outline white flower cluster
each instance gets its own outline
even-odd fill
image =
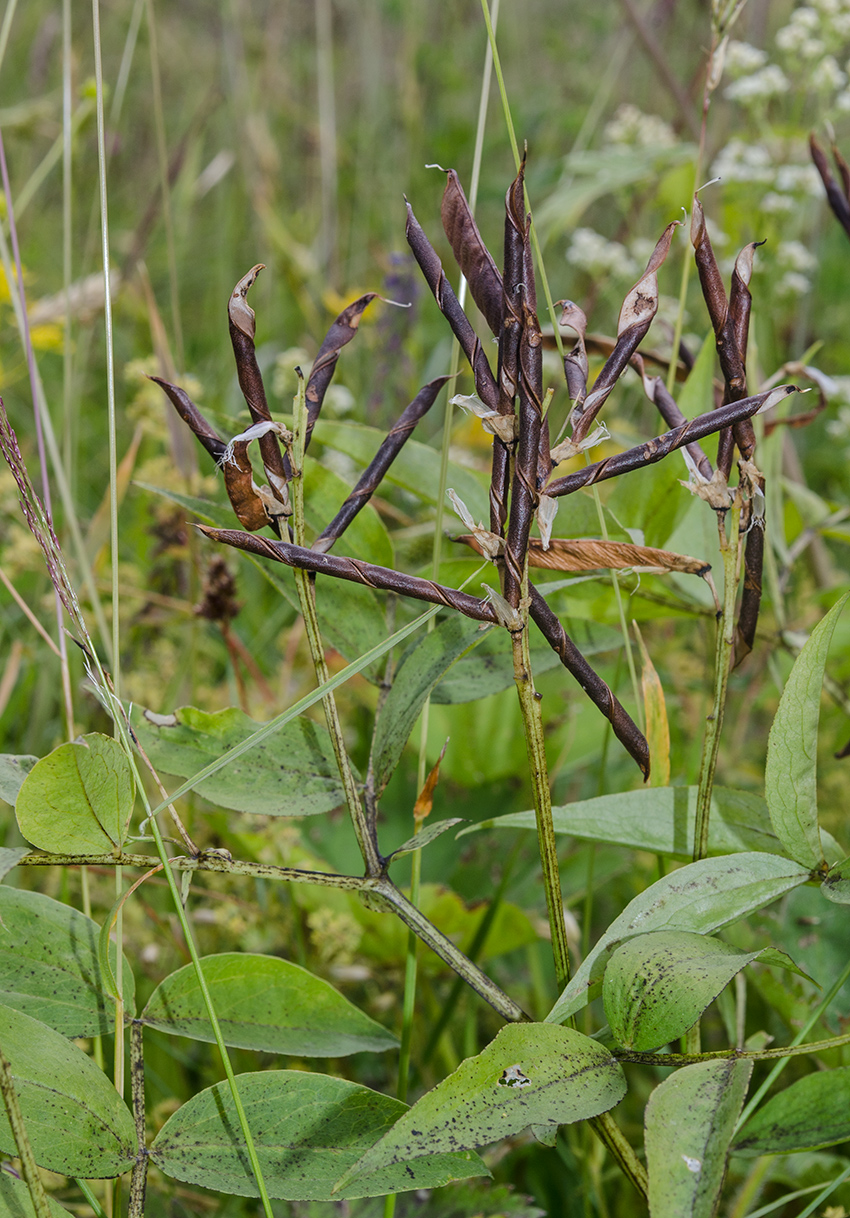
[[[725,93],[726,98],[747,105],[765,101],[773,97],[786,94],[790,88],[790,81],[779,66],[772,64],[768,64],[749,75],[744,75],[726,88]]]
[[[604,139],[607,144],[644,148],[657,147],[671,147],[677,142],[673,128],[657,115],[646,114],[633,104],[626,103],[620,106],[604,129]]]
[[[633,278],[637,275],[639,267],[625,246],[618,242],[603,236],[591,228],[583,227],[575,230],[566,254],[567,261],[572,265],[593,275],[608,273],[625,278]]]

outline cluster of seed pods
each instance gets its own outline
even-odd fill
[[[252,417],[252,427],[228,444],[213,429],[181,388],[155,377],[183,419],[221,467],[232,506],[245,531],[204,528],[209,537],[284,564],[441,605],[477,620],[522,629],[521,594],[527,567],[590,569],[636,566],[707,573],[707,564],[665,551],[596,540],[570,541],[549,538],[557,500],[587,486],[652,464],[679,448],[686,449],[694,488],[720,513],[731,505],[727,482],[737,445],[741,483],[747,483],[749,506],[758,502],[764,481],[752,461],[755,442],[751,418],[796,390],[785,385],[748,398],[744,365],[750,305],[748,285],[755,245],[747,246],[737,260],[728,303],[698,200],[694,204],[692,235],[701,282],[716,337],[726,390],[716,408],[688,422],[659,377],[647,376],[639,350],[658,308],[657,273],[670,248],[676,224],[667,226],[639,280],[625,298],[611,350],[593,385],[588,387],[587,321],[581,309],[567,301],[560,324],[578,337],[563,361],[570,402],[570,439],[551,449],[543,387],[543,336],[538,319],[523,164],[506,195],[503,268],[500,272],[483,241],[455,171],[449,171],[441,211],[444,230],[473,299],[498,342],[498,362],[494,373],[480,339],[451,287],[438,256],[407,203],[406,237],[416,260],[473,373],[476,410],[493,436],[489,530],[479,526],[466,540],[498,564],[502,587],[502,605],[413,575],[330,553],[352,520],[373,495],[417,423],[431,407],[448,378],[440,377],[423,386],[401,415],[333,520],[309,548],[292,544],[288,534],[290,463],[281,439],[284,429],[271,418],[254,349],[255,319],[246,297],[261,267],[254,267],[237,285],[229,301],[230,332],[240,385]],[[593,446],[599,433],[591,428],[618,379],[631,364],[670,430],[642,444],[559,478],[554,476],[556,464]],[[650,752],[642,732],[566,633],[541,591],[529,582],[529,616],[647,777]],[[334,321],[320,348],[306,385],[308,445],[341,350],[354,336],[365,308],[376,298],[370,292],[347,307]],[[760,598],[764,518],[754,509],[746,521],[745,581],[737,633],[742,653],[752,648]],[[250,441],[258,439],[267,484],[258,487],[247,452]],[[716,472],[698,441],[719,432]],[[276,537],[255,535],[269,525]],[[542,537],[530,536],[535,519]]]

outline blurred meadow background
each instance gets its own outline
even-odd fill
[[[256,262],[267,266],[252,291],[258,354],[274,411],[290,414],[296,364],[308,369],[332,317],[366,290],[408,307],[375,302],[341,360],[321,417],[386,430],[424,382],[450,369],[451,337],[405,245],[405,195],[457,281],[438,215],[446,168],[455,168],[469,194],[488,42],[480,5],[421,0],[107,0],[99,9],[103,71],[119,511],[120,662],[122,696],[155,711],[240,705],[257,720],[270,719],[315,684],[296,610],[240,555],[224,553],[238,615],[213,621],[197,613],[222,556],[190,527],[191,516],[170,494],[225,500],[210,459],[193,446],[148,372],[182,384],[226,436],[245,423],[227,330],[226,305],[234,284]],[[850,516],[850,244],[829,211],[806,144],[811,130],[850,153],[850,3],[748,0],[735,23],[701,136],[705,65],[712,38],[709,0],[613,0],[593,5],[501,0],[496,31],[517,138],[528,143],[527,185],[553,296],[581,304],[594,334],[615,335],[618,310],[665,225],[689,212],[694,186],[720,177],[700,195],[725,275],[743,244],[758,239],[749,362],[751,392],[790,361],[818,368],[827,406],[804,428],[763,434],[758,455],[768,477],[768,554],[760,636],[753,654],[732,677],[718,782],[760,792],[766,733],[800,640],[846,587]],[[94,637],[107,656],[111,640],[107,357],[91,8],[65,0],[7,0],[0,23],[0,120],[35,358],[56,440],[58,467],[49,461],[54,519]],[[406,936],[346,898],[206,877],[194,918],[204,950],[281,951],[324,973],[372,1013],[392,1022],[400,991]],[[57,632],[52,588],[5,468],[0,477],[0,751],[41,756],[78,731],[112,731],[70,646],[71,723],[54,651],[12,596],[13,587],[55,645]],[[483,906],[500,883],[501,920],[482,957],[538,1017],[546,1010],[552,963],[538,936],[543,907],[533,835],[439,840],[423,857],[427,901],[461,942],[472,940]],[[711,683],[715,623],[709,595],[693,576],[621,576],[626,620],[637,620],[667,697],[672,783],[695,783]],[[429,713],[428,766],[450,736],[434,811],[476,819],[530,807],[515,692],[509,688],[476,702],[438,702]],[[560,667],[540,674],[556,804],[640,785],[640,776]],[[233,816],[190,797],[184,809],[198,842],[261,861],[351,867],[354,839],[342,815],[299,823]],[[604,493],[617,535],[718,561],[716,533],[678,482],[687,473],[674,458]],[[559,607],[572,636],[636,715],[615,590],[606,574],[572,585]],[[564,838],[563,883],[583,943],[633,892],[633,855]],[[41,487],[30,370],[15,307],[8,195],[3,206],[4,277],[0,283],[0,393],[37,487]],[[821,820],[840,837],[847,801],[848,695],[850,626],[835,634],[832,695],[822,710]],[[401,568],[427,574],[432,558],[436,487],[397,488],[378,502],[375,528]],[[685,223],[660,275],[660,313],[644,346],[668,357],[682,297],[684,343],[696,358],[710,329],[695,275],[682,282],[690,247]],[[483,236],[500,263],[505,192],[515,170],[495,76],[487,93],[476,213]],[[160,1123],[182,1097],[217,1077],[209,1048],[149,1036],[149,1106]],[[128,907],[124,925],[144,987],[186,958],[155,881],[150,899]],[[555,1166],[523,1143],[493,1168],[552,1215],[583,1213],[568,1198],[575,1163],[564,1148]],[[464,995],[461,1022],[424,1056],[418,1084],[432,1083],[497,1028],[495,1016]],[[596,456],[626,448],[662,430],[631,373],[605,409],[611,436]],[[388,849],[408,837],[417,776],[413,749],[382,802],[382,838]],[[338,691],[353,758],[365,764],[377,690],[361,676]],[[343,439],[323,444],[321,422],[314,440],[332,510],[363,469]],[[451,459],[485,487],[490,438],[460,413],[453,423]],[[154,1177],[150,1212],[196,1213],[219,1203]],[[423,966],[422,1011],[435,1018],[452,978],[433,957]],[[556,535],[596,536],[596,515],[574,500],[562,505]],[[76,901],[78,876],[56,871],[15,880]],[[770,933],[791,951],[800,937],[807,890]],[[545,365],[557,430],[569,406],[555,352]],[[803,983],[794,978],[764,1021],[792,1021]],[[838,923],[811,934],[828,972],[843,934]],[[457,585],[474,566],[445,542],[441,578]],[[436,450],[443,435],[443,397],[415,435]],[[380,1063],[353,1058],[353,1077],[391,1090]],[[111,906],[110,877],[92,876],[94,913]],[[691,390],[691,414],[711,403],[710,367],[708,380]],[[498,1212],[535,1213],[504,1195]],[[469,1213],[492,1212],[470,1186]],[[805,1168],[784,1166],[791,1184],[805,1185]],[[332,669],[357,656],[330,650]],[[629,1212],[626,1193],[613,1199],[611,1212]],[[7,810],[6,844],[20,841]],[[465,368],[456,392],[473,391]]]

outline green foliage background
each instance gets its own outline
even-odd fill
[[[450,266],[438,219],[442,164],[469,180],[486,37],[478,5],[385,0],[339,0],[322,30],[323,2],[115,3],[102,11],[104,73],[117,114],[107,125],[110,245],[114,268],[119,458],[138,443],[120,511],[123,695],[162,713],[187,704],[213,712],[241,700],[222,631],[194,613],[214,549],[186,525],[187,513],[139,484],[224,500],[207,457],[191,454],[143,372],[175,373],[227,435],[244,424],[224,311],[235,281],[259,260],[268,266],[253,291],[259,359],[279,412],[289,413],[297,362],[308,368],[330,319],[355,296],[372,289],[410,309],[377,304],[341,361],[326,413],[386,428],[424,381],[449,369],[449,335],[404,245],[404,194]],[[503,0],[498,35],[516,130],[529,146],[528,185],[555,297],[572,297],[587,310],[591,331],[613,334],[620,300],[636,275],[588,269],[567,257],[576,227],[590,227],[612,242],[652,241],[690,200],[695,158],[690,127],[620,6]],[[8,162],[39,363],[91,562],[106,602],[109,583],[104,327],[96,283],[65,344],[60,301],[64,275],[61,156],[20,203],[62,134],[61,15],[58,4],[30,0],[15,11],[0,75],[0,121]],[[758,648],[732,679],[718,782],[760,794],[768,729],[794,657],[780,633],[810,630],[847,584],[849,419],[838,389],[828,409],[803,431],[777,432],[762,445],[774,476],[768,505],[774,560]],[[760,207],[767,187],[755,179],[723,182],[701,196],[727,259],[746,241],[769,238],[755,278],[752,366],[765,376],[822,342],[810,361],[832,376],[850,373],[850,246],[818,195],[790,192],[794,209],[778,215]],[[194,885],[193,922],[203,952],[268,952],[307,965],[397,1033],[407,933],[342,892],[205,875]],[[447,833],[425,851],[423,909],[466,950],[495,892],[499,911],[477,958],[538,1019],[551,1007],[554,987],[534,836],[494,831],[457,840]],[[695,783],[711,681],[714,616],[700,589],[646,575],[627,581],[627,617],[638,619],[667,696],[673,784]],[[433,814],[480,820],[531,806],[516,698],[510,689],[477,702],[431,707],[428,765],[451,736]],[[610,1183],[596,1143],[572,1131],[552,1154],[521,1138],[492,1163],[497,1187],[463,1184],[429,1210],[400,1199],[397,1214],[587,1214],[575,1181],[594,1177],[613,1214],[629,1214],[628,1184]],[[241,610],[232,627],[255,666],[246,670],[248,710],[267,720],[314,685],[295,612],[249,564],[228,553]],[[4,589],[0,599],[0,751],[42,756],[66,739],[55,659]],[[639,776],[561,669],[540,675],[556,804],[639,787]],[[357,855],[352,832],[340,813],[298,821],[234,815],[189,796],[182,805],[197,841],[255,861],[350,870]],[[715,93],[702,174],[734,137],[768,150],[776,162],[805,166],[807,131],[830,117],[847,152],[850,123],[800,72],[785,94],[748,109]],[[635,893],[657,877],[654,857],[562,837],[562,881],[583,953]],[[91,12],[75,5],[72,86],[76,114],[70,236],[73,281],[98,273],[100,258]],[[462,993],[450,1028],[428,1044],[454,979],[435,957],[423,951],[414,1056],[418,1094],[495,1036],[499,1020],[471,994]],[[648,541],[716,560],[716,538],[692,524],[678,468],[642,473],[607,494],[613,536],[641,528]],[[769,941],[787,950],[827,986],[847,941],[844,906],[810,912],[813,890],[802,889],[740,929],[740,946],[754,952]],[[161,881],[154,878],[126,908],[124,934],[143,1004],[157,982],[187,960]],[[184,1099],[220,1078],[211,1048],[149,1031],[146,1036],[147,1107],[155,1130]],[[577,583],[563,602],[573,637],[632,709],[610,578]],[[705,4],[686,0],[642,13],[656,50],[699,109],[708,25]],[[9,579],[52,633],[52,592],[7,474],[0,473],[0,562]],[[477,218],[494,253],[500,250],[504,192],[514,172],[496,89],[490,97]],[[846,844],[846,761],[833,759],[850,737],[845,694],[821,709],[821,822]],[[3,401],[37,481],[29,379],[7,292],[0,307],[0,379]],[[420,574],[429,566],[434,508],[397,489],[380,512],[400,567]],[[807,980],[754,972],[751,1024],[785,1039],[815,991]],[[636,153],[643,169],[629,177],[627,158],[604,137],[605,124],[626,101],[670,123],[674,144]],[[410,749],[382,801],[381,844],[387,852],[410,836],[417,758]],[[377,691],[360,677],[338,693],[353,759],[365,770]],[[150,1213],[246,1212],[241,1201],[181,1189],[152,1172]],[[613,443],[622,448],[658,430],[635,381],[609,406]],[[735,36],[769,49],[795,5],[749,0]],[[358,1053],[327,1070],[392,1093],[395,1059]],[[800,241],[817,263],[804,294],[783,294],[780,245]],[[824,1153],[782,1161],[768,1183],[777,1193],[822,1179]],[[72,656],[77,731],[111,730]],[[59,870],[11,879],[79,905],[79,875]],[[487,446],[473,423],[456,423],[456,457],[481,473]],[[850,622],[838,624],[829,669],[840,693],[850,682]],[[684,334],[696,350],[710,328],[692,281]],[[162,134],[172,179],[164,212],[157,142],[157,73],[161,82]],[[350,486],[358,470],[320,439],[317,455]],[[661,295],[678,296],[684,241],[663,268]],[[112,906],[111,874],[90,876],[96,918]],[[558,521],[565,536],[595,535],[576,505]],[[235,1049],[235,1068],[256,1071],[276,1059]],[[445,582],[460,582],[472,565],[447,550]],[[822,1035],[850,1017],[850,990],[844,989]],[[442,424],[436,409],[416,437],[437,447]],[[637,1126],[646,1097],[636,1077],[628,1113]],[[292,1215],[324,1218],[330,1205],[302,1205]],[[5,845],[20,844],[11,812],[5,813]],[[730,1014],[720,1002],[713,1015],[718,1039]],[[575,192],[609,173],[610,189]],[[560,422],[567,407],[562,387],[551,408]],[[367,1201],[351,1212],[366,1218],[381,1209]],[[65,543],[68,523],[57,506],[57,531]]]

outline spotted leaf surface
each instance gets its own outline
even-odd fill
[[[268,1071],[237,1076],[237,1083],[268,1191],[272,1198],[322,1201],[384,1194],[409,1189],[438,1187],[456,1179],[490,1174],[475,1153],[430,1154],[413,1166],[391,1167],[360,1176],[351,1188],[332,1193],[335,1181],[407,1111],[404,1103],[343,1079],[299,1071]],[[151,1159],[163,1173],[178,1180],[242,1196],[259,1196],[246,1154],[228,1084],[220,1083],[196,1095],[167,1121],[151,1146]]]
[[[650,1218],[713,1218],[723,1181],[729,1145],[746,1093],[753,1062],[717,1060],[697,1063],[677,1071],[656,1088],[650,1097],[645,1114],[645,1137],[649,1183]]]
[[[439,1085],[420,1099],[339,1183],[342,1190],[366,1173],[415,1161],[428,1154],[470,1150],[516,1134],[529,1126],[550,1128],[595,1116],[617,1105],[627,1090],[621,1066],[602,1045],[573,1030],[541,1024],[515,1024],[505,1026],[481,1054],[467,1060]]]

